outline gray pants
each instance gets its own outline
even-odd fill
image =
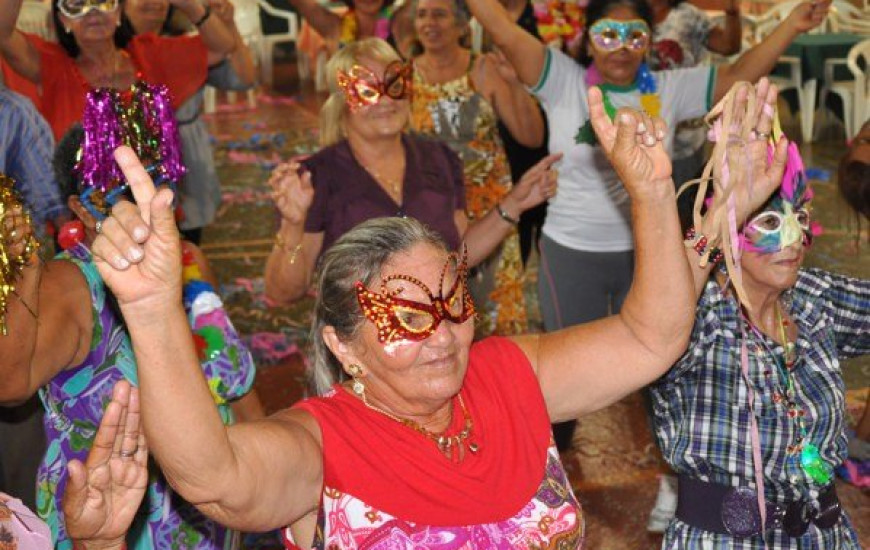
[[[563,246],[543,235],[540,241],[540,265],[538,277],[538,293],[542,317],[546,331],[552,331],[601,318],[619,312],[632,281],[634,261],[633,251],[613,252],[590,252],[574,250]]]

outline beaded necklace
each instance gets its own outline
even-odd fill
[[[461,395],[457,395],[457,400],[463,415],[463,427],[457,434],[447,435],[446,430],[440,433],[432,432],[413,420],[399,417],[368,402],[365,393],[358,393],[361,397],[364,404],[369,408],[395,421],[420,433],[436,443],[439,449],[447,458],[456,463],[460,462],[466,457],[466,450],[473,455],[480,451],[479,444],[471,440],[473,421]],[[451,401],[451,419],[454,408]]]
[[[787,446],[787,454],[794,459],[799,458],[801,468],[813,481],[822,486],[826,485],[831,481],[832,471],[829,465],[822,460],[818,447],[809,440],[805,421],[806,411],[797,404],[793,378],[791,374],[797,359],[797,352],[795,343],[788,337],[787,330],[790,322],[782,313],[781,303],[777,301],[775,305],[775,310],[781,345],[783,349],[782,354],[776,353],[768,347],[765,336],[761,332],[748,318],[744,312],[743,319],[764,348],[773,359],[782,391],[774,394],[774,403],[778,404],[784,401],[788,416],[795,422],[799,433],[796,444]]]
[[[650,116],[654,118],[659,116],[661,109],[661,101],[657,93],[657,86],[655,78],[645,61],[639,68],[634,82],[630,87],[616,88],[627,91],[636,87],[640,93],[640,106]],[[617,108],[613,105],[609,93],[615,87],[604,82],[597,68],[592,64],[587,68],[584,78],[587,89],[593,86],[598,86],[601,90],[605,111],[612,121],[616,115]],[[591,124],[591,119],[587,119],[584,125],[580,127],[574,139],[576,144],[582,144],[597,145],[597,139]]]

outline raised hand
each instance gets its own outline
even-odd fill
[[[32,231],[31,225],[28,221],[28,217],[24,215],[22,206],[16,205],[4,214],[0,219],[2,222],[2,227],[0,227],[0,238],[4,239],[4,245],[6,252],[10,258],[19,258],[27,251]]]
[[[735,199],[732,203],[739,224],[766,202],[770,195],[780,186],[787,156],[787,140],[782,137],[776,145],[771,159],[769,148],[778,91],[775,85],[771,85],[767,78],[762,78],[754,88],[744,82],[735,92],[733,113],[727,135],[718,139],[727,139],[726,151],[728,159],[730,196]],[[723,194],[717,188],[708,211],[715,211],[729,195]],[[754,96],[754,102],[749,102],[750,94]]]
[[[501,50],[496,49],[486,55],[487,60],[495,69],[501,78],[506,82],[512,85],[523,85],[520,81],[517,73],[514,67],[507,59]]]
[[[671,177],[672,169],[670,157],[664,148],[664,141],[667,130],[665,123],[659,118],[653,119],[644,113],[632,109],[624,108],[620,109],[612,121],[604,109],[602,93],[598,87],[591,87],[588,94],[590,120],[600,145],[619,176],[623,184],[633,198],[647,193],[655,188],[662,189],[665,183],[672,186]]]
[[[510,198],[522,212],[534,207],[553,197],[556,193],[557,187],[558,172],[552,165],[562,159],[562,153],[555,153],[545,157],[527,171],[509,193]]]
[[[85,463],[73,459],[68,466],[69,478],[62,503],[67,533],[73,539],[89,548],[120,548],[146,491],[148,478],[147,466],[148,454],[146,439],[141,427],[138,390],[125,381],[120,381],[114,386],[112,399],[105,411],[92,446]]]
[[[301,177],[299,173],[300,165],[295,162],[281,163],[274,169],[268,181],[272,190],[271,195],[284,221],[294,224],[302,224],[313,201],[314,191],[310,173],[306,171]]]
[[[813,1],[804,2],[796,6],[789,15],[788,19],[795,30],[799,32],[806,32],[819,26],[827,16],[832,0],[811,0]]]
[[[169,307],[178,307],[181,303],[181,251],[179,233],[175,222],[172,191],[167,188],[157,189],[136,155],[129,147],[121,147],[115,151],[115,157],[132,191],[136,204],[122,201],[114,206],[110,215],[101,223],[101,232],[94,241],[91,248],[97,267],[103,279],[116,297],[125,314],[134,308],[153,319],[155,314],[162,314]]]
[[[219,18],[228,28],[234,28],[235,24],[234,19],[234,5],[227,0],[208,0],[208,4],[211,9],[213,14]]]

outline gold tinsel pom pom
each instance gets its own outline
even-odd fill
[[[7,216],[11,216],[17,205],[22,207],[21,216],[26,220],[27,224],[32,226],[30,215],[24,206],[14,186],[14,180],[0,173],[0,334],[7,335],[6,314],[10,297],[16,293],[15,285],[22,271],[39,247],[39,243],[31,232],[22,254],[13,257],[8,248],[12,240],[11,231],[6,229],[5,221]]]

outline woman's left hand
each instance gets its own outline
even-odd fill
[[[522,85],[515,69],[500,50],[496,49],[486,55],[486,60],[496,71],[501,78],[507,83],[511,85]]]
[[[590,120],[602,149],[632,197],[640,196],[659,186],[650,186],[654,183],[661,184],[665,183],[673,189],[671,178],[672,169],[671,160],[663,145],[667,132],[667,126],[661,118],[652,118],[645,113],[627,108],[620,108],[612,121],[605,111],[601,89],[592,86],[588,93]]]
[[[558,172],[552,165],[562,159],[563,153],[555,153],[545,157],[526,172],[508,195],[505,202],[512,201],[521,213],[540,204],[553,197],[556,193],[557,188]]]
[[[73,459],[68,466],[69,477],[62,504],[67,532],[70,538],[83,543],[89,548],[120,548],[146,491],[148,479],[147,463],[148,457],[147,443],[141,425],[138,390],[125,381],[120,381],[114,387],[111,401],[105,411],[93,443],[85,463]]]
[[[819,26],[827,16],[832,0],[813,0],[808,2],[804,2],[796,6],[790,13],[788,17],[793,29],[799,33],[807,32]]]

